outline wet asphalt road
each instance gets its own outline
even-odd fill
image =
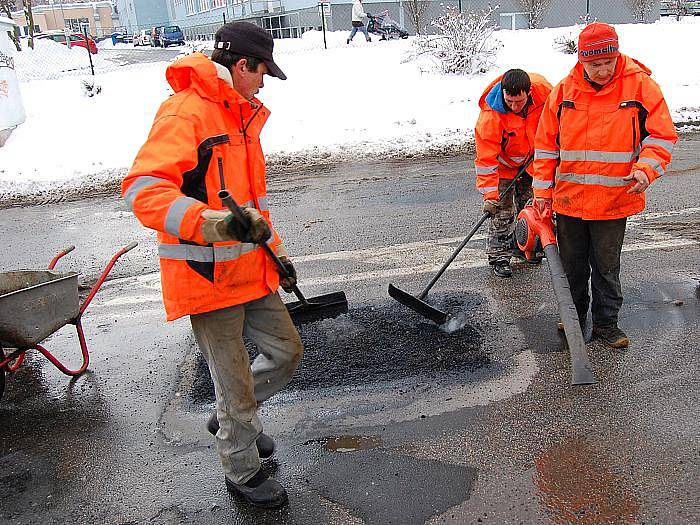
[[[587,347],[600,383],[590,387],[570,387],[567,351],[554,326],[557,318],[546,266],[515,265],[512,281],[492,277],[484,263],[483,235],[477,235],[430,294],[430,301],[456,315],[456,330],[448,333],[387,298],[388,282],[417,293],[479,216],[478,195],[464,182],[467,157],[340,166],[319,171],[270,176],[272,216],[298,266],[302,289],[309,295],[344,289],[352,305],[348,316],[301,327],[307,355],[290,386],[261,409],[267,432],[276,437],[279,451],[264,467],[290,491],[290,505],[271,513],[250,508],[226,494],[212,440],[203,427],[213,398],[210,382],[186,320],[164,325],[153,236],[140,227],[115,196],[60,204],[0,210],[0,229],[4,241],[0,270],[43,266],[59,248],[69,243],[78,246],[58,267],[80,271],[82,283],[92,283],[113,250],[135,239],[140,247],[124,256],[86,314],[84,322],[92,359],[89,373],[71,381],[33,353],[9,380],[0,407],[0,523],[207,523],[248,524],[631,523],[687,524],[699,522],[700,424],[698,366],[700,279],[700,136],[690,134],[679,143],[672,171],[651,189],[648,211],[630,222],[624,248],[622,277],[625,296],[621,324],[633,341],[628,351],[613,353],[594,340]],[[63,328],[45,343],[71,364],[78,364],[79,350],[70,328]]]

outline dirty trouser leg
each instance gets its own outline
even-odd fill
[[[303,350],[302,342],[289,314],[277,292],[245,305],[246,315],[244,330],[244,335],[252,340],[255,344],[259,353],[251,367],[255,385],[255,395],[258,402],[264,401],[280,390],[288,383],[301,361]]]
[[[584,326],[590,302],[589,287],[590,269],[589,260],[590,246],[591,242],[589,228],[589,222],[578,218],[557,214],[557,239],[559,251],[570,287],[573,300],[576,307],[580,323]]]
[[[590,253],[592,304],[591,309],[593,326],[608,327],[617,325],[618,319],[618,314],[623,302],[620,278],[620,257],[626,226],[626,218],[612,220],[590,221],[591,248]]]
[[[493,265],[501,263],[509,263],[513,252],[514,240],[514,206],[513,189],[511,189],[497,207],[496,212],[490,219],[487,237],[487,248],[486,253],[488,257],[489,264]],[[506,187],[510,184],[511,180],[499,180],[499,195],[503,197]]]
[[[249,358],[242,339],[245,320],[245,305],[238,305],[218,310],[190,316],[192,326],[195,337],[209,367],[215,390],[219,430],[216,435],[217,450],[225,474],[233,483],[242,484],[252,477],[260,468],[260,461],[255,443],[257,437],[262,431],[262,426],[256,414],[257,404]]]
[[[532,178],[529,174],[525,173],[521,177],[516,183],[514,196],[515,204],[515,218],[525,206],[533,197],[532,182]]]

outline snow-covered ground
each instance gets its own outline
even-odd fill
[[[458,150],[471,140],[478,111],[476,102],[488,81],[513,66],[543,74],[555,84],[572,68],[577,58],[554,49],[554,38],[576,32],[576,27],[538,30],[500,31],[495,34],[502,44],[495,67],[486,74],[471,77],[443,75],[430,71],[427,62],[403,62],[413,40],[364,43],[360,34],[349,46],[345,44],[346,30],[327,34],[329,48],[324,50],[321,32],[306,33],[303,38],[276,41],[275,59],[290,78],[285,82],[270,77],[259,97],[273,112],[263,134],[264,148],[271,163],[286,164],[368,159]],[[16,129],[0,152],[0,195],[31,193],[59,186],[76,187],[86,182],[120,177],[129,166],[147,135],[156,109],[170,93],[163,74],[167,64],[159,62],[97,76],[103,92],[92,99],[83,95],[80,78],[20,83],[28,121]],[[650,25],[634,24],[617,26],[622,50],[646,64],[662,87],[676,122],[700,121],[700,72],[694,54],[700,47],[700,22],[691,17],[680,22],[666,20]],[[23,56],[16,57],[18,71],[27,63]]]

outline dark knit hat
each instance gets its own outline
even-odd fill
[[[267,31],[252,23],[238,21],[225,24],[215,33],[215,49],[223,49],[239,55],[248,56],[262,60],[267,67],[269,74],[283,80],[288,79],[273,59],[273,52],[274,42],[272,37]]]

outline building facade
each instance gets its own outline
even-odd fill
[[[52,4],[36,6],[32,8],[34,27],[34,32],[43,32],[67,28],[77,32],[82,32],[84,27],[88,28],[89,34],[98,37],[112,34],[118,19],[112,2],[107,0],[86,3],[68,3],[56,2]],[[12,13],[13,20],[18,24],[22,35],[27,35],[29,30],[27,21],[21,9]]]
[[[170,15],[169,23],[180,25],[188,40],[212,40],[215,32],[224,22],[234,20],[248,20],[265,28],[276,38],[298,37],[309,29],[321,30],[322,22],[318,0],[118,0],[120,18],[122,10],[121,4],[130,4],[134,14],[132,25],[142,25],[139,12],[147,10],[145,4],[167,4],[166,8],[158,7],[160,11],[166,10]],[[590,18],[611,23],[632,23],[638,21],[625,0],[553,0],[540,21],[540,27],[557,27],[573,25],[580,22],[588,13]],[[462,11],[481,10],[497,4],[498,8],[493,15],[493,22],[504,29],[523,29],[528,27],[529,17],[519,0],[428,0],[425,14],[421,25],[430,32],[430,20],[438,16],[445,6],[461,7]],[[378,14],[385,12],[411,34],[415,34],[416,28],[408,15],[403,0],[385,1],[364,0],[363,4],[368,12]],[[352,0],[331,0],[326,12],[325,27],[330,30],[350,29]],[[655,0],[646,20],[650,22],[659,19],[661,0]]]
[[[120,29],[127,34],[133,34],[144,29],[149,29],[154,26],[160,26],[169,25],[173,17],[171,0],[115,0],[115,9],[118,15]]]

